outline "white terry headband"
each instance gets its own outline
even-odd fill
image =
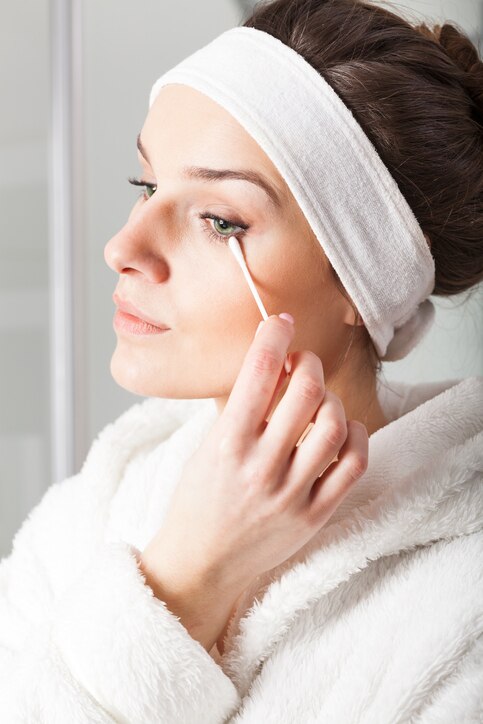
[[[330,262],[357,308],[381,358],[386,361],[401,359],[413,349],[432,324],[435,312],[433,303],[427,298],[434,288],[435,265],[421,227],[394,179],[350,110],[326,81],[302,56],[268,33],[245,26],[229,29],[164,73],[152,86],[149,102],[150,108],[163,85],[178,83],[193,87],[221,105],[241,124],[265,152],[286,182]]]

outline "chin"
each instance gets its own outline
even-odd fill
[[[134,394],[145,397],[156,397],[170,399],[197,399],[211,397],[211,390],[197,387],[196,382],[200,380],[183,378],[183,371],[189,376],[189,372],[178,365],[176,369],[170,371],[161,369],[157,371],[141,360],[127,358],[116,349],[111,359],[110,368],[111,375],[116,383],[121,387]]]
[[[110,364],[110,369],[111,375],[116,383],[121,387],[134,394],[146,397],[158,396],[159,397],[164,397],[163,385],[155,384],[156,376],[151,372],[148,364],[142,359],[136,359],[136,355],[132,355],[126,354],[124,350],[120,350],[118,345],[112,356]]]
[[[152,396],[152,392],[150,390],[146,380],[128,365],[117,362],[116,354],[112,356],[110,367],[111,376],[118,385],[124,389],[134,394],[142,396]]]

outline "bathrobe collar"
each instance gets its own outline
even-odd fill
[[[370,436],[368,468],[333,516],[311,541],[286,562],[254,581],[238,602],[237,611],[229,626],[220,665],[234,682],[242,696],[247,692],[259,667],[286,632],[297,615],[374,560],[439,540],[469,534],[483,528],[483,493],[481,482],[483,467],[483,376],[414,385],[398,382],[380,384],[378,392],[382,408],[390,422]],[[138,453],[154,450],[174,432],[178,440],[176,465],[178,473],[216,419],[217,411],[214,400],[172,400],[148,398],[129,409],[114,422],[106,427],[92,445],[83,469],[97,499],[99,516],[108,516],[109,505],[129,460]]]

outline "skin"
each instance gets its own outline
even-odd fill
[[[355,319],[351,305],[340,292],[330,272],[328,260],[280,173],[256,142],[230,114],[205,95],[187,86],[175,84],[163,87],[145,119],[141,135],[150,163],[139,154],[143,180],[159,184],[152,198],[137,200],[124,226],[105,245],[105,261],[120,277],[115,291],[153,319],[172,328],[167,334],[143,337],[117,332],[117,345],[111,360],[111,374],[120,386],[139,395],[173,398],[214,398],[221,415],[262,316],[244,277],[225,240],[212,241],[207,231],[229,234],[240,229],[196,217],[205,210],[224,219],[241,220],[250,225],[247,235],[238,237],[247,266],[269,315],[287,311],[295,318],[295,337],[288,351],[311,350],[322,361],[326,385],[341,398],[348,419],[361,420],[371,434],[387,423],[376,396],[374,372],[364,367],[365,360],[355,345],[339,370],[338,363],[346,350]],[[181,178],[180,169],[187,164],[215,168],[254,169],[263,174],[277,190],[283,201],[283,210],[271,208],[263,191],[254,185],[237,179],[211,182]]]
[[[124,227],[105,245],[105,261],[120,277],[116,292],[154,320],[172,328],[164,335],[136,336],[117,330],[117,346],[111,361],[111,374],[120,385],[140,395],[173,398],[214,398],[220,416],[183,471],[161,529],[143,550],[139,563],[147,583],[197,640],[209,651],[217,640],[221,651],[226,624],[240,595],[253,578],[295,555],[326,522],[367,466],[368,436],[387,423],[375,394],[375,379],[358,340],[340,366],[355,320],[352,306],[336,285],[327,259],[279,172],[252,138],[229,113],[198,91],[182,85],[164,86],[150,110],[140,133],[149,161],[140,156],[143,180],[156,186],[153,196],[138,199]],[[270,206],[263,191],[240,179],[211,182],[183,178],[180,169],[186,165],[257,170],[275,187],[283,202],[280,210]],[[250,226],[247,235],[239,236],[244,258],[270,317],[254,338],[261,314],[239,267],[225,241],[240,228],[197,217],[204,212]],[[311,420],[315,425],[299,448],[295,445]],[[295,326],[275,315],[286,310],[295,318]],[[288,378],[282,367],[288,352],[293,365]],[[218,241],[212,241],[207,232],[218,232]]]

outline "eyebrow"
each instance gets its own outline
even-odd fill
[[[249,182],[258,186],[266,193],[271,203],[280,210],[282,207],[282,202],[279,194],[266,178],[257,172],[250,170],[216,169],[194,166],[188,166],[183,168],[183,175],[189,178],[193,178],[208,181],[231,180],[241,180]],[[137,148],[146,161],[150,163],[146,150],[141,141],[140,134],[137,135]]]

